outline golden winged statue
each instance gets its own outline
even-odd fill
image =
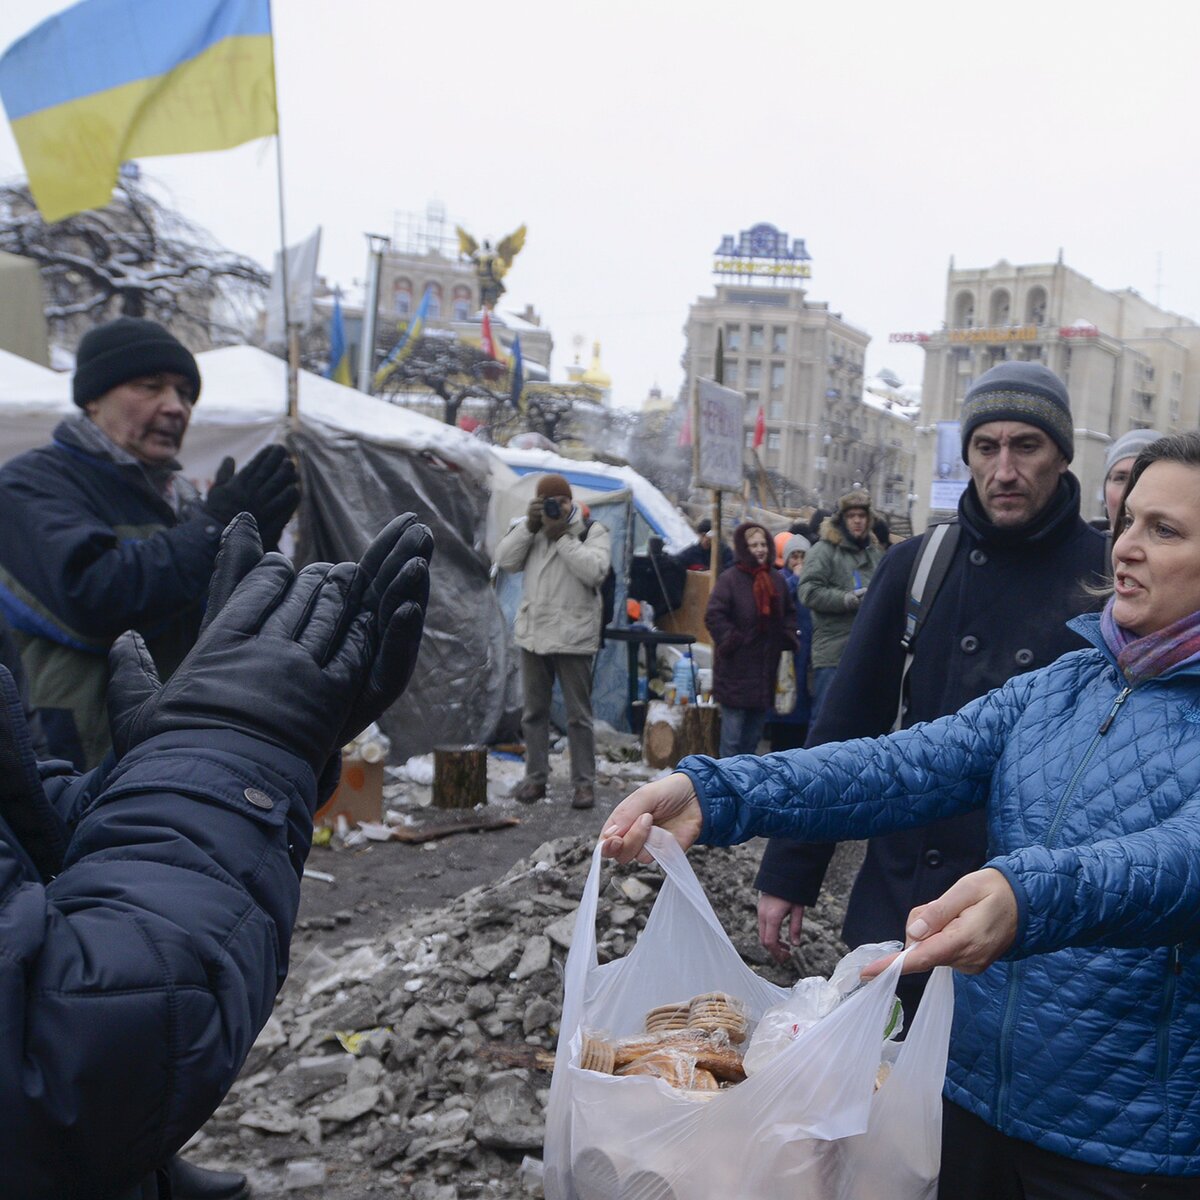
[[[480,286],[481,303],[484,307],[493,308],[506,289],[502,281],[516,256],[524,246],[527,230],[523,223],[518,229],[499,241],[493,249],[487,240],[481,244],[460,226],[456,226],[460,255],[473,261]]]

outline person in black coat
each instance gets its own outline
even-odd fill
[[[107,652],[117,636],[130,627],[143,634],[160,672],[170,674],[194,642],[222,529],[242,510],[254,514],[267,547],[273,549],[299,500],[298,475],[282,445],[266,447],[238,472],[231,457],[224,460],[203,500],[183,476],[177,459],[202,385],[195,357],[166,329],[152,321],[123,317],[89,330],[79,342],[72,388],[79,414],[58,424],[50,444],[14,458],[0,470],[0,611],[12,627],[28,675],[31,703],[38,712],[52,754],[85,769],[99,764],[110,744],[104,706]]]
[[[705,518],[696,527],[698,541],[687,547],[674,557],[674,562],[688,570],[706,571],[711,569],[712,522]],[[724,571],[733,564],[734,554],[723,542],[720,547],[720,570]]]
[[[410,514],[392,521],[356,564],[312,564],[298,573],[279,553],[264,556],[253,519],[244,513],[230,525],[216,561],[202,638],[171,679],[160,684],[144,641],[128,632],[114,645],[109,703],[116,757],[89,775],[73,776],[65,762],[35,764],[13,678],[0,667],[0,1108],[4,1130],[0,1193],[6,1198],[53,1197],[57,1200],[144,1200],[193,1195],[198,1174],[205,1194],[245,1194],[244,1179],[228,1173],[169,1173],[164,1163],[209,1118],[233,1083],[285,980],[315,810],[337,784],[341,747],[396,699],[412,675],[427,605],[431,534]]]
[[[917,642],[908,681],[904,728],[951,713],[1017,674],[1040,668],[1085,643],[1064,626],[1067,618],[1100,608],[1101,600],[1084,590],[1106,575],[1106,538],[1081,518],[1079,484],[1067,468],[1073,452],[1073,433],[1065,386],[1040,363],[1005,363],[979,377],[963,405],[963,454],[973,477],[958,505],[959,541]],[[915,537],[893,548],[881,561],[808,742],[812,746],[887,733],[896,719],[905,654],[901,645],[910,575],[923,540]],[[982,816],[970,815],[871,840],[848,905],[843,934],[849,945],[895,939],[903,941],[906,917],[913,907],[931,900],[985,861],[986,839]],[[793,945],[799,941],[804,909],[816,901],[834,846],[771,839],[758,872],[760,940],[779,961],[785,959],[784,926]],[[922,983],[907,983],[906,1005],[918,997]]]

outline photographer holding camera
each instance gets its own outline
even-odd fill
[[[587,523],[573,501],[570,483],[560,474],[544,474],[540,479],[525,518],[516,522],[497,546],[494,563],[508,572],[523,572],[523,593],[514,624],[515,641],[521,650],[524,705],[522,725],[526,748],[525,777],[512,794],[521,802],[532,803],[546,796],[549,771],[549,715],[554,679],[558,677],[567,711],[573,808],[590,808],[594,803],[595,758],[591,699],[592,659],[600,644],[602,617],[601,587],[612,561],[608,529],[597,522]]]

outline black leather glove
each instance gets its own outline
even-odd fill
[[[205,628],[192,651],[165,685],[161,684],[143,640],[133,631],[121,635],[110,653],[109,711],[115,749],[120,756],[152,736],[181,729],[234,729],[298,755],[319,777],[330,758],[397,698],[406,686],[416,661],[428,598],[432,534],[410,514],[395,519],[369,545],[360,563],[314,564],[297,573],[283,556],[269,553],[246,573],[248,516],[228,530],[215,571]]]
[[[284,528],[297,507],[299,496],[298,476],[294,464],[283,446],[276,444],[261,449],[241,470],[235,472],[235,462],[227,456],[220,465],[204,503],[205,510],[222,525],[227,525],[239,512],[248,512],[254,516],[264,545],[269,549],[276,548]]]

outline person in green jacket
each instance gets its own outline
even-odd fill
[[[813,670],[812,715],[815,719],[849,637],[853,621],[883,551],[871,531],[873,513],[868,492],[855,490],[839,498],[837,513],[822,522],[818,543],[809,552],[799,579],[797,593],[799,602],[811,611],[813,625],[811,662]]]

